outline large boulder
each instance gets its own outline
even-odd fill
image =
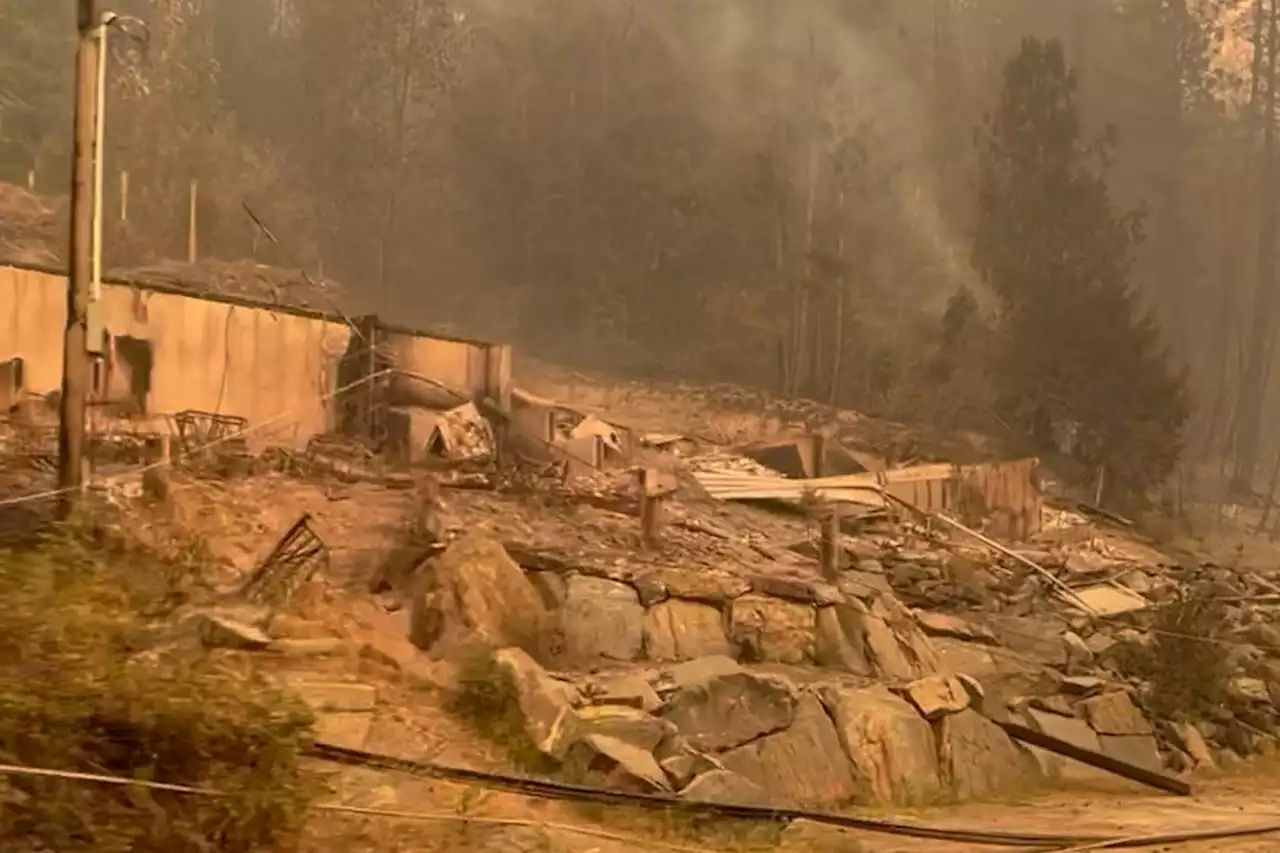
[[[726,636],[722,614],[714,606],[689,600],[670,599],[649,607],[644,618],[644,644],[646,655],[650,660],[665,661],[688,660],[711,655],[731,655],[732,648]]]
[[[802,807],[818,807],[847,803],[855,798],[857,789],[850,764],[831,719],[816,696],[806,692],[799,697],[793,722],[788,729],[752,741],[725,754],[721,759],[725,767],[766,788],[779,802]]]
[[[550,618],[537,591],[498,541],[476,534],[468,534],[455,541],[431,563],[423,579],[423,588],[414,597],[410,619],[410,639],[418,648],[434,655],[440,655],[459,645],[478,642],[493,648],[518,647],[526,649],[542,648]]]
[[[824,704],[832,716],[843,748],[851,763],[858,788],[858,799],[868,804],[916,806],[934,803],[941,799],[944,791],[939,770],[936,744],[931,727],[908,702],[882,687],[855,688],[833,685],[823,689],[821,695]]]
[[[816,649],[816,612],[814,606],[762,595],[751,594],[735,599],[729,606],[729,638],[737,647],[743,659],[790,664],[801,664],[814,661]]]
[[[521,717],[524,730],[539,751],[557,760],[563,760],[570,746],[581,730],[574,708],[581,698],[573,686],[553,678],[525,652],[515,647],[497,651],[493,659],[497,674],[514,695]]]
[[[956,798],[962,800],[979,799],[1026,790],[1043,779],[1039,764],[1030,752],[1021,748],[997,725],[976,711],[970,709],[943,717],[935,726],[942,776]]]
[[[704,679],[688,681],[669,698],[663,710],[664,718],[675,724],[679,731],[695,749],[716,752],[734,748],[767,734],[783,730],[791,724],[795,716],[796,700],[794,688],[782,678],[752,674],[744,671],[725,672],[709,669],[710,675]]]
[[[574,574],[568,581],[562,616],[566,654],[573,660],[592,660],[603,658],[619,661],[632,661],[642,656],[645,613],[635,589],[630,585],[602,578]]]

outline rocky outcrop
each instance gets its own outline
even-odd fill
[[[960,800],[981,799],[1014,792],[1027,792],[1044,779],[1035,760],[1030,752],[1017,744],[998,726],[973,709],[942,716],[935,726],[941,776],[951,795]]]
[[[568,580],[562,619],[566,655],[572,660],[590,660],[601,658],[619,661],[631,661],[640,658],[644,647],[645,613],[635,589],[627,584],[601,578],[574,574]]]
[[[825,808],[852,802],[874,805],[922,805],[953,798],[977,798],[1024,788],[1046,774],[1030,751],[1012,742],[1003,730],[972,707],[973,695],[960,677],[930,677],[902,687],[904,699],[885,687],[828,683],[806,688],[776,674],[755,672],[724,656],[703,657],[651,673],[645,691],[632,682],[640,676],[583,677],[576,686],[554,678],[522,651],[505,648],[494,657],[500,673],[511,685],[526,733],[542,753],[558,761],[571,780],[633,791],[677,791],[686,798]]]
[[[418,648],[433,654],[439,654],[459,644],[479,642],[494,648],[513,646],[529,649],[542,642],[548,623],[548,615],[540,596],[521,568],[508,554],[499,542],[477,534],[470,534],[459,538],[429,564],[423,578],[423,587],[413,600],[410,621],[410,639]]]
[[[816,644],[816,615],[814,606],[754,593],[735,599],[729,607],[729,638],[738,651],[741,660],[793,664],[811,663],[814,659]]]
[[[834,726],[817,696],[806,692],[799,697],[791,725],[784,730],[765,736],[725,753],[721,758],[724,767],[769,790],[775,803],[801,806],[826,806],[851,802],[856,798],[857,789],[850,764]]]
[[[646,658],[656,661],[670,661],[689,660],[710,655],[727,655],[733,653],[733,647],[727,638],[721,611],[707,604],[689,600],[671,599],[655,604],[646,611],[644,618],[644,649]]]
[[[672,722],[694,748],[704,751],[719,752],[732,749],[769,733],[780,731],[791,725],[795,715],[796,698],[794,688],[783,679],[739,671],[713,674],[680,687],[667,701],[662,711],[663,718]]]
[[[931,726],[908,703],[883,687],[849,688],[832,686],[822,691],[822,700],[834,719],[838,735],[857,782],[860,801],[873,804],[924,805],[939,801],[944,796],[936,744]]]

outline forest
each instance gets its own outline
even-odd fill
[[[202,252],[308,270],[343,282],[355,310],[512,341],[526,351],[578,367],[639,376],[742,382],[905,421],[1016,432],[1043,446],[1064,422],[1076,426],[1075,456],[1137,491],[1181,471],[1212,470],[1239,493],[1263,489],[1276,455],[1277,220],[1276,82],[1277,0],[541,0],[535,4],[480,0],[119,0],[110,8],[145,22],[146,39],[113,35],[109,66],[106,209],[114,211],[127,173],[130,217],[108,219],[107,265],[184,255],[190,185],[198,181]],[[68,184],[75,21],[71,2],[7,0],[0,4],[0,179],[60,196]]]

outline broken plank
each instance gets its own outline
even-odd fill
[[[1179,796],[1191,796],[1192,790],[1188,783],[1175,777],[1131,764],[1059,739],[1018,723],[994,721],[1011,737],[1019,741],[1080,762],[1138,783]]]

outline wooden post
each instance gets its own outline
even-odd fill
[[[659,548],[664,519],[663,503],[667,497],[675,493],[677,486],[671,478],[663,476],[658,470],[642,468],[636,470],[640,496],[641,545],[645,548]]]
[[[198,259],[198,227],[197,216],[198,182],[195,178],[190,182],[189,205],[189,224],[187,246],[188,263],[195,264]]]
[[[842,567],[842,544],[841,513],[839,504],[831,503],[822,508],[819,515],[822,527],[820,545],[820,566],[824,580],[834,583],[838,580]]]
[[[62,387],[59,416],[59,447],[58,486],[61,491],[60,512],[69,515],[85,483],[85,425],[89,376],[88,321],[92,257],[93,208],[92,190],[95,86],[97,74],[97,46],[96,31],[99,24],[96,0],[77,0],[78,44],[76,58],[71,196],[70,269],[68,284],[64,338]]]
[[[129,171],[122,169],[119,174],[119,183],[120,201],[119,218],[121,222],[128,222],[129,194]]]

